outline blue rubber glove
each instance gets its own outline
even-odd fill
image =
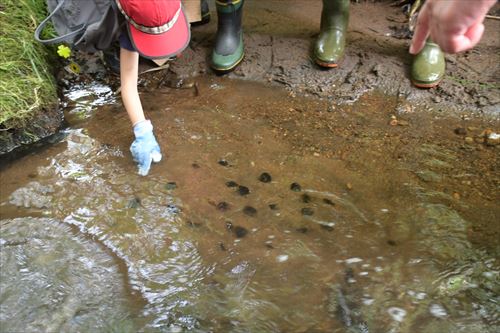
[[[144,120],[135,124],[133,128],[135,139],[130,148],[130,150],[134,159],[138,164],[138,171],[139,175],[146,176],[148,173],[152,162],[160,162],[162,157],[160,148],[153,134],[153,127],[150,120]]]

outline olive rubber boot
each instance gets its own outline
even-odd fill
[[[444,54],[438,45],[434,43],[429,39],[428,39],[425,44],[423,49],[416,55],[414,57],[411,70],[411,81],[416,87],[423,88],[431,88],[437,86],[443,78],[445,71],[445,61]]]
[[[322,67],[337,67],[339,61],[342,57],[344,53],[346,36],[349,17],[349,4],[350,0],[323,0],[323,7],[321,17],[320,33],[315,43],[313,54],[315,62]]]
[[[244,55],[243,44],[242,18],[243,0],[228,0],[225,2],[221,0],[216,0],[216,5],[218,17],[218,24],[215,45],[211,57],[211,66],[215,71],[227,72],[233,70],[242,60]]]

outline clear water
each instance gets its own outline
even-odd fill
[[[199,80],[193,89],[146,91],[142,96],[164,154],[164,161],[154,165],[148,177],[138,177],[128,150],[132,136],[125,112],[105,88],[95,101],[90,93],[74,94],[67,111],[71,125],[64,140],[2,167],[0,265],[0,331],[225,332],[499,332],[498,197],[498,149],[489,146],[467,154],[455,140],[451,122],[433,120],[429,114],[397,115],[410,119],[411,127],[387,125],[394,102],[389,97],[374,95],[363,98],[356,104],[327,112],[326,102],[289,96],[287,92],[255,84],[221,79]],[[259,180],[264,171],[272,177],[268,183]],[[452,135],[441,135],[446,128]]]

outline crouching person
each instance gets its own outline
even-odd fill
[[[119,10],[126,20],[126,28],[120,36],[120,66],[121,94],[124,106],[132,123],[135,139],[130,148],[132,155],[138,166],[138,173],[143,176],[147,175],[153,162],[158,162],[162,159],[161,149],[153,133],[153,126],[150,120],[146,119],[137,89],[139,60],[140,56],[151,59],[161,59],[173,56],[183,51],[189,43],[190,37],[190,31],[188,22],[182,8],[180,0],[156,0],[152,1],[134,0],[115,0]]]

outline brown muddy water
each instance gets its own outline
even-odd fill
[[[1,167],[0,250],[0,331],[5,332],[476,332],[499,332],[499,160],[498,147],[484,139],[484,129],[499,133],[498,120],[447,117],[444,112],[420,111],[398,98],[376,94],[366,95],[352,105],[333,105],[318,99],[307,99],[267,85],[220,78],[196,78],[196,83],[184,82],[183,89],[143,89],[142,97],[165,157],[146,178],[138,176],[128,150],[132,135],[126,114],[107,86],[94,85],[77,87],[67,93],[66,116],[70,124],[62,140]]]

